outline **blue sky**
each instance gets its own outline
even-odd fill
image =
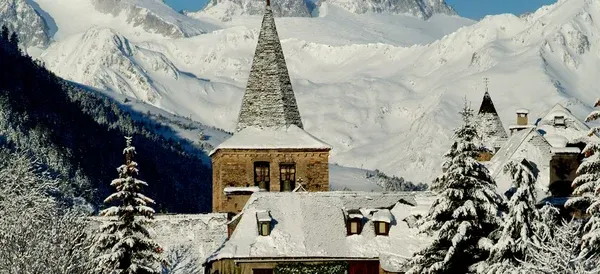
[[[543,5],[554,3],[557,0],[446,0],[448,4],[453,6],[461,16],[475,19],[479,19],[489,14],[511,13],[518,14],[534,11]],[[165,0],[165,2],[178,11],[183,9],[196,11],[205,6],[208,0]]]

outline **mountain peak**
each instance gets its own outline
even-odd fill
[[[266,4],[266,0],[211,0],[203,10],[198,13],[201,13],[216,17],[224,21],[228,21],[231,20],[231,16],[246,15],[262,15]],[[311,17],[308,0],[271,0],[270,5],[274,15],[280,17]]]
[[[410,14],[423,19],[427,19],[436,14],[457,15],[453,8],[446,3],[445,0],[321,0],[318,4],[327,3],[341,7],[350,12],[355,14],[376,13]]]
[[[50,41],[50,33],[49,28],[42,16],[25,0],[0,0],[0,26],[5,25],[11,30],[18,33],[21,43],[26,48],[35,46],[44,48],[48,46]]]

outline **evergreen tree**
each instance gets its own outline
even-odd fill
[[[461,113],[464,124],[455,130],[454,142],[445,156],[447,159],[443,166],[445,171],[431,183],[431,189],[439,194],[421,223],[420,231],[434,235],[432,243],[427,247],[416,253],[409,263],[410,268],[407,273],[469,273],[474,271],[479,263],[487,258],[492,242],[487,236],[499,227],[498,211],[503,199],[495,192],[495,183],[486,167],[475,159],[484,148],[479,139],[473,117],[473,111],[466,103]]]
[[[19,40],[18,36],[16,32],[13,32],[10,37],[9,44],[11,45],[12,49],[17,50],[19,49]]]
[[[587,144],[583,151],[586,158],[577,170],[577,176],[571,185],[574,188],[573,197],[568,200],[565,206],[586,212],[590,216],[583,229],[583,236],[581,242],[581,250],[582,254],[600,252],[600,144],[594,141]],[[586,122],[590,122],[600,118],[600,111],[597,110],[590,113],[586,119]],[[594,127],[589,131],[589,136],[594,136],[600,131],[600,127]],[[596,107],[600,105],[600,98],[595,105]]]
[[[531,243],[539,245],[539,240],[535,233],[537,225],[541,220],[540,214],[535,207],[536,202],[535,187],[536,177],[526,164],[528,160],[522,159],[522,161],[509,161],[504,168],[504,172],[510,174],[517,190],[511,197],[508,204],[509,212],[505,215],[498,242],[492,247],[489,258],[486,262],[486,266],[482,266],[479,272],[489,274],[497,274],[508,273],[515,270],[519,264],[519,260],[523,260],[525,256],[527,248]]]
[[[0,33],[0,38],[4,41],[8,42],[9,41],[10,33],[8,28],[5,24],[4,26],[3,24],[1,34]]]
[[[148,229],[149,219],[153,218],[154,211],[149,205],[154,203],[154,201],[140,193],[142,187],[147,186],[146,182],[136,179],[138,172],[137,163],[132,160],[136,150],[132,145],[132,137],[126,137],[126,147],[124,151],[126,162],[118,168],[119,178],[112,181],[111,186],[115,186],[118,191],[105,199],[105,203],[120,202],[120,206],[113,206],[100,212],[100,216],[112,217],[108,224],[101,227],[101,231],[94,248],[100,255],[96,258],[97,266],[95,270],[101,273],[124,273],[131,274],[160,273],[163,261],[161,255],[162,249],[150,237]]]

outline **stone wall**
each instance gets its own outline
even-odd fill
[[[239,187],[255,186],[254,177],[254,162],[269,162],[270,183],[270,187],[269,191],[276,192],[280,191],[280,164],[296,163],[296,187],[300,181],[305,189],[312,192],[323,191],[329,191],[329,171],[328,162],[329,150],[297,149],[292,150],[288,149],[256,150],[236,149],[221,149],[212,156],[213,178],[213,212],[217,212],[238,213],[244,205],[250,195],[234,195],[226,196],[223,189],[228,186]]]

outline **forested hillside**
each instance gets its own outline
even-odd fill
[[[200,150],[194,152],[184,151],[179,141],[169,140],[154,133],[151,128],[157,125],[149,121],[135,121],[115,102],[101,95],[86,91],[67,82],[45,69],[43,64],[22,53],[17,46],[16,36],[10,37],[8,30],[3,29],[0,39],[0,131],[2,145],[14,149],[24,150],[39,161],[52,175],[64,181],[56,195],[64,196],[67,202],[73,197],[82,197],[96,206],[103,206],[102,201],[109,193],[110,181],[118,175],[116,169],[123,161],[122,150],[124,146],[124,135],[131,135],[138,152],[136,159],[140,167],[140,178],[148,182],[147,194],[156,200],[156,212],[178,212],[183,213],[209,211],[210,205],[210,169],[202,164]]]

